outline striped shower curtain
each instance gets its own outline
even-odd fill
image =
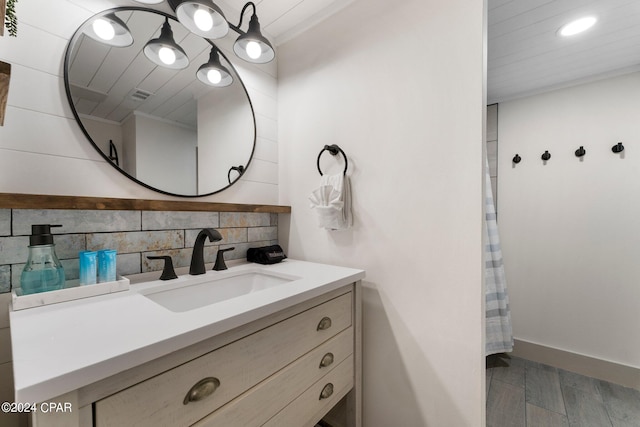
[[[486,343],[485,352],[487,356],[492,354],[510,352],[513,348],[513,339],[509,303],[497,225],[489,169],[487,160],[485,181],[486,193],[485,206],[486,214],[484,231],[486,244],[484,253],[485,269],[486,326]]]

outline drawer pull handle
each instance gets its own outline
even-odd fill
[[[320,395],[319,400],[322,400],[330,397],[333,393],[333,384],[331,383],[327,383],[322,390]]]
[[[214,393],[216,389],[220,386],[220,381],[216,378],[212,377],[208,377],[201,380],[192,387],[188,392],[183,400],[183,404],[186,405],[190,402],[194,402],[202,400],[207,397]]]
[[[320,366],[318,367],[322,368],[330,366],[334,361],[334,356],[332,353],[328,353],[324,355],[320,363]]]
[[[317,327],[317,331],[330,329],[329,328],[331,327],[332,323],[331,319],[328,317],[323,317],[319,323]]]

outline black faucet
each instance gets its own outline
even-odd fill
[[[203,255],[205,241],[208,236],[210,242],[220,241],[223,238],[217,230],[209,228],[205,228],[200,231],[194,244],[189,274],[196,275],[204,274],[205,272],[204,253]]]

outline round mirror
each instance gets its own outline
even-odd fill
[[[234,67],[214,44],[190,32],[172,17],[162,12],[138,7],[110,9],[92,17],[79,28],[70,41],[66,52],[64,73],[66,92],[76,120],[91,143],[117,170],[146,187],[165,194],[189,197],[208,195],[221,191],[236,182],[248,167],[254,150],[256,136],[254,112],[246,89]],[[168,51],[168,38],[172,38],[179,47],[175,54]],[[179,48],[186,54],[186,60],[180,56]]]

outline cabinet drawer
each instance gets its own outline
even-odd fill
[[[349,328],[286,367],[197,423],[192,427],[228,427],[232,426],[257,427],[263,424],[300,395],[311,385],[331,371],[343,361],[348,358],[352,359],[353,345],[353,328]]]
[[[232,343],[106,398],[95,403],[96,427],[132,425],[143,426],[186,426],[196,422],[317,346],[352,325],[352,293],[347,293]],[[189,393],[199,401],[184,401]],[[205,378],[209,382],[201,383]]]
[[[354,387],[354,356],[350,356],[313,385],[276,415],[263,425],[263,427],[281,427],[285,426],[308,427],[313,426]]]

